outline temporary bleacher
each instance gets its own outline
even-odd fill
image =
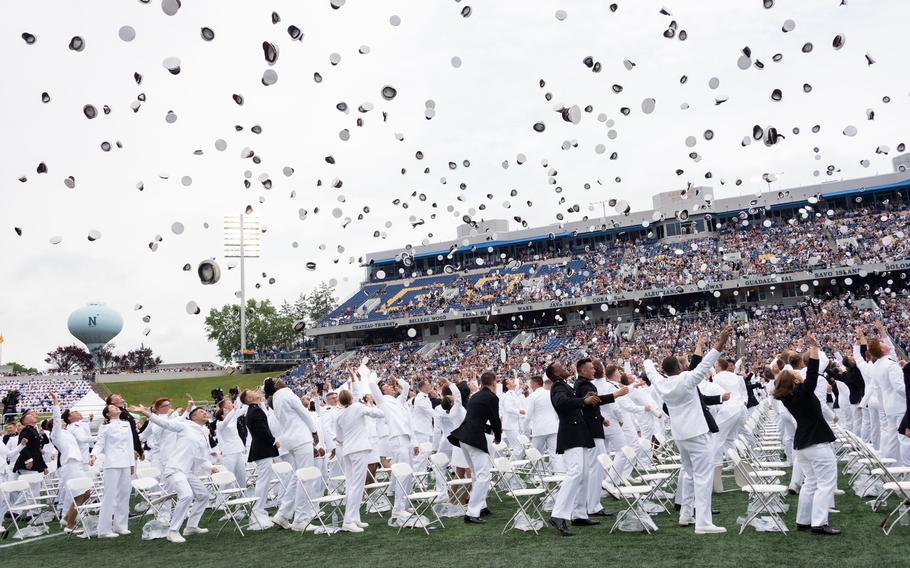
[[[426,359],[430,359],[434,353],[438,350],[441,345],[441,342],[433,342],[425,345],[418,350],[418,354]]]
[[[349,350],[351,351],[346,351],[340,354],[333,359],[330,366],[334,369],[340,368],[344,363],[348,361],[357,354],[357,350]]]

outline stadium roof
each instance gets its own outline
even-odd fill
[[[477,246],[507,246],[586,233],[609,233],[641,228],[644,222],[652,223],[656,212],[661,212],[664,221],[673,219],[682,211],[690,212],[693,218],[708,213],[724,218],[750,208],[767,207],[773,210],[806,204],[809,197],[820,196],[827,199],[852,195],[856,193],[881,191],[910,186],[910,172],[897,172],[847,180],[834,181],[794,188],[765,191],[760,194],[745,194],[713,200],[710,209],[704,208],[704,196],[713,194],[714,188],[704,186],[693,188],[684,195],[682,191],[659,192],[653,196],[654,209],[608,216],[591,216],[586,220],[511,231],[495,231],[496,227],[507,227],[504,221],[479,222],[482,232],[474,230],[466,237],[409,248],[396,248],[365,254],[365,263],[377,265],[392,263],[404,252],[409,251],[417,259],[449,254],[451,248],[456,252],[468,252]],[[900,156],[894,160],[896,168]]]

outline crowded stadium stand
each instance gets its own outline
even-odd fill
[[[326,352],[344,353],[375,343],[454,340],[537,327],[615,324],[648,316],[672,317],[675,311],[751,309],[761,304],[794,303],[811,298],[841,297],[847,291],[860,297],[892,285],[886,272],[898,272],[910,266],[910,239],[906,225],[910,215],[910,154],[894,158],[894,173],[748,195],[737,195],[715,199],[714,192],[735,193],[737,189],[697,187],[654,195],[652,211],[632,212],[620,201],[617,216],[589,216],[581,221],[554,226],[510,230],[506,220],[471,221],[459,227],[456,240],[366,254],[362,287],[306,333]],[[556,338],[545,349],[558,348]],[[893,288],[901,289],[903,273]]]

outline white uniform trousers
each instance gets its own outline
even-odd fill
[[[632,469],[632,465],[625,456],[621,450],[622,446],[629,445],[624,432],[618,424],[603,428],[605,432],[604,447],[605,453],[614,452],[613,461],[613,471],[609,474],[611,485],[618,486],[622,484],[622,480],[626,479],[631,475]]]
[[[516,430],[502,430],[502,441],[505,442],[511,453],[510,460],[521,460],[524,453],[524,449],[518,439],[519,430],[515,429]]]
[[[369,459],[370,449],[343,455],[342,465],[345,477],[345,499],[344,524],[356,524],[360,522],[360,509],[363,496]]]
[[[873,408],[865,407],[862,412],[863,418],[862,436],[865,441],[872,444],[874,447],[878,448],[880,439],[880,428],[879,411]]]
[[[796,522],[800,524],[810,524],[814,527],[818,527],[828,524],[829,507],[833,506],[837,477],[837,467],[836,458],[830,443],[820,443],[794,452],[796,456],[797,461],[802,462],[802,469],[805,474],[805,479],[799,494]]]
[[[479,517],[482,509],[486,507],[486,498],[491,486],[491,461],[488,453],[471,445],[461,443],[460,447],[462,448],[466,460],[471,471],[472,479],[472,487],[467,509],[467,515],[473,517]]]
[[[854,410],[852,406],[848,405],[842,405],[838,408],[832,410],[837,417],[839,424],[849,431],[853,431],[853,422]]]
[[[103,470],[104,475],[103,484],[104,490],[98,520],[98,534],[109,534],[115,531],[123,531],[128,529],[129,499],[131,492],[131,479],[130,466],[120,468],[107,468]]]
[[[407,463],[413,467],[412,452],[411,442],[408,436],[400,435],[388,439],[389,458],[392,463]],[[413,476],[408,476],[404,479],[398,480],[393,475],[392,484],[395,496],[393,508],[393,514],[398,513],[404,513],[408,503],[407,499],[407,495],[411,492],[413,484]]]
[[[300,469],[314,466],[313,443],[306,443],[290,450],[286,456],[286,461],[291,464],[294,471],[284,493],[278,513],[284,519],[303,524],[308,523],[315,514],[315,508],[310,502],[297,477],[295,472]]]
[[[565,450],[563,454],[563,460],[566,468],[565,477],[557,494],[551,514],[553,518],[569,521],[576,518],[581,519],[587,518],[587,512],[584,507],[579,507],[579,495],[585,492],[586,475],[585,452],[586,448],[576,447]]]
[[[446,468],[441,468],[433,466],[433,473],[435,481],[435,490],[442,495],[446,495],[448,491],[448,488],[446,476]],[[453,447],[450,442],[443,437],[441,437],[437,442],[437,452],[446,455],[449,459],[450,468],[455,466],[452,463]]]
[[[697,527],[713,525],[711,502],[714,476],[714,466],[711,441],[708,434],[703,434],[696,437],[675,441],[679,449],[683,470],[690,475],[683,480],[681,516],[686,517],[695,517]]]
[[[596,457],[603,452],[602,447],[597,443],[603,441],[600,439],[595,439],[595,447],[591,448],[584,448],[583,466],[584,490],[579,493],[577,508],[585,511],[587,515],[597,513],[603,509],[601,502],[602,486],[602,482],[605,477],[605,473],[603,469],[599,464]]]
[[[237,486],[245,491],[247,486],[246,456],[243,452],[221,455],[221,461],[227,471],[233,472],[237,480]]]
[[[179,532],[185,520],[187,528],[197,528],[200,520],[207,506],[210,495],[204,483],[194,473],[188,476],[181,471],[171,470],[165,474],[164,478],[170,491],[176,494],[177,500],[171,516],[169,530]]]
[[[422,472],[426,471],[430,453],[420,449],[418,456],[413,458],[413,467],[415,472]],[[432,445],[432,435],[424,433],[415,433],[415,437],[418,447],[428,443]]]
[[[256,469],[256,483],[254,491],[254,495],[257,500],[252,509],[254,512],[265,513],[271,482],[275,475],[272,469],[272,465],[274,462],[274,458],[264,458],[253,462]]]
[[[886,415],[882,412],[882,423],[880,441],[880,452],[882,457],[895,459],[897,465],[902,463],[898,429],[903,413],[892,415]],[[907,437],[902,435],[900,437]]]
[[[727,450],[733,447],[735,442],[744,422],[745,415],[741,414],[730,418],[722,423],[718,423],[718,433],[715,434],[713,439],[714,443],[714,464],[722,462],[725,458]]]
[[[531,439],[533,447],[537,449],[542,455],[548,456],[551,469],[554,472],[560,472],[564,471],[563,456],[556,453],[557,433],[540,436],[535,436]]]

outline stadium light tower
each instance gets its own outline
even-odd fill
[[[604,200],[600,200],[602,201],[597,201],[589,203],[589,207],[593,210],[595,206],[600,205],[602,208],[602,218],[604,223],[606,223],[606,206],[608,205],[608,201]]]
[[[241,283],[240,294],[241,307],[240,312],[240,350],[242,359],[246,350],[246,323],[245,308],[246,304],[245,281],[245,258],[260,258],[260,250],[261,229],[258,219],[250,213],[243,213],[237,216],[225,216],[224,221],[224,240],[225,258],[240,258],[240,279]]]

